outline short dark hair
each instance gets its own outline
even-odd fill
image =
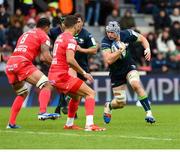
[[[78,13],[73,14],[78,18],[80,18],[84,23],[84,16],[83,15],[79,13]]]
[[[70,28],[74,26],[76,23],[77,25],[78,18],[76,16],[72,15],[67,15],[65,18],[63,23],[64,23],[65,28]]]
[[[50,26],[51,23],[50,23],[49,19],[45,18],[40,18],[37,23],[37,26],[35,27],[38,27],[42,28],[48,26]]]

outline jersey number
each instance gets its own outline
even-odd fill
[[[54,46],[53,52],[53,56],[56,56],[57,51],[58,47],[58,46],[57,42]]]
[[[20,44],[23,44],[27,38],[29,34],[24,34],[20,42]]]

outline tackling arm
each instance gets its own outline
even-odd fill
[[[93,82],[93,80],[92,76],[84,71],[77,62],[74,57],[75,54],[73,50],[68,49],[67,51],[66,49],[66,58],[67,62],[70,66],[71,67],[80,74],[82,75],[91,82]]]
[[[41,48],[40,60],[48,64],[51,64],[52,60],[52,57],[49,50],[49,46],[45,44],[43,44],[42,43]]]
[[[97,42],[96,45],[92,47],[85,49],[87,48],[83,48],[78,45],[77,47],[77,51],[82,52],[88,54],[96,55],[94,54],[96,54],[99,47],[99,45]]]

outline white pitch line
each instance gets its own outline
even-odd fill
[[[0,132],[5,133],[9,133],[24,134],[31,134],[38,135],[36,134],[47,135],[59,135],[72,136],[81,137],[79,136],[90,137],[98,137],[96,136],[105,138],[112,137],[119,138],[132,139],[136,139],[151,140],[166,141],[171,141],[175,139],[169,138],[165,138],[151,137],[139,136],[135,136],[119,135],[104,135],[100,134],[102,135],[98,134],[99,135],[95,134],[97,135],[91,134],[78,134],[72,133],[74,134],[68,133],[65,131],[67,133],[55,132],[41,132],[29,131],[25,131],[9,130],[0,130]]]

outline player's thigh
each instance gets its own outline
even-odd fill
[[[134,70],[130,71],[127,75],[127,80],[131,86],[134,90],[141,89],[143,89],[140,79],[140,78],[139,74],[137,70]]]
[[[77,77],[77,73],[74,69],[70,68],[69,69],[68,74],[72,76]]]
[[[128,72],[126,78],[130,85],[133,85],[135,83],[139,83],[140,82],[140,78],[139,74],[137,70],[130,70],[132,71]]]
[[[80,101],[82,97],[83,96],[81,96],[77,94],[71,93],[66,94],[71,97],[73,99],[77,101]]]
[[[26,78],[26,81],[34,85],[36,85],[41,78],[41,77],[45,75],[39,70],[35,70],[37,71],[34,71],[31,75]]]
[[[90,96],[91,96],[93,99],[95,95],[95,91],[84,82],[82,84],[76,93],[78,95],[83,97]]]

